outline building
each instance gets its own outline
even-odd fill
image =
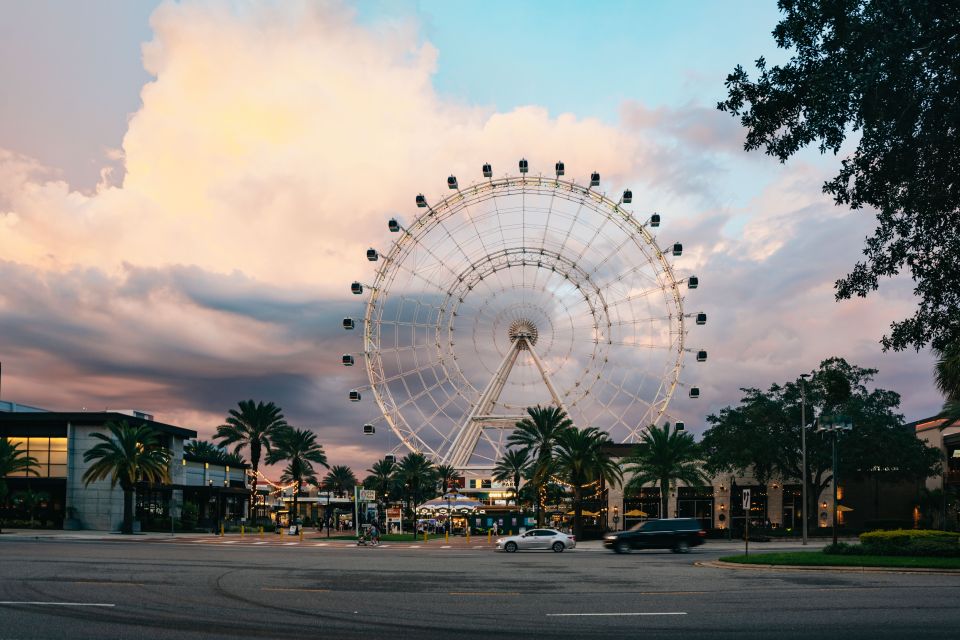
[[[170,513],[179,518],[185,500],[197,505],[199,526],[213,527],[219,522],[246,517],[249,493],[246,467],[233,468],[196,460],[184,454],[184,441],[197,436],[196,431],[156,421],[151,414],[139,411],[57,412],[3,401],[0,405],[0,436],[20,444],[20,448],[38,460],[37,475],[23,473],[6,479],[9,491],[6,505],[0,505],[11,517],[17,496],[29,491],[45,494],[45,498],[37,509],[38,518],[48,526],[112,531],[120,528],[123,515],[123,494],[119,486],[112,488],[108,479],[85,484],[82,477],[91,464],[84,461],[84,454],[99,442],[92,434],[106,432],[106,423],[125,421],[131,424],[146,424],[159,432],[162,442],[172,452],[169,483],[139,483],[136,487],[136,519],[144,528],[170,526]]]

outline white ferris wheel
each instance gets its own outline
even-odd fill
[[[387,224],[396,237],[388,251],[367,250],[367,258],[377,267],[370,283],[352,282],[352,293],[368,296],[362,323],[363,353],[369,384],[349,392],[352,402],[372,394],[381,414],[363,429],[373,434],[376,422],[385,422],[400,441],[393,452],[417,451],[464,471],[490,470],[503,455],[509,433],[531,405],[561,406],[577,426],[593,426],[606,431],[615,442],[632,442],[662,417],[679,385],[685,353],[694,353],[698,361],[706,360],[707,352],[686,346],[688,319],[704,325],[705,313],[684,314],[684,291],[699,286],[694,274],[678,279],[668,258],[682,255],[680,242],[661,247],[652,232],[661,222],[656,212],[640,221],[625,207],[633,201],[629,189],[616,201],[599,191],[600,176],[594,172],[584,184],[564,178],[564,163],[556,163],[554,176],[530,175],[527,160],[519,161],[519,174],[495,178],[490,165],[482,165],[482,180],[463,187],[454,175],[447,179],[450,195],[436,203],[416,195],[417,216],[406,224],[393,217]],[[342,327],[353,330],[360,322],[345,317]],[[354,354],[344,354],[343,365],[354,365]],[[699,388],[689,387],[688,397],[699,397]]]

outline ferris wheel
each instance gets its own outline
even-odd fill
[[[352,293],[368,296],[362,323],[363,357],[369,383],[348,393],[355,403],[372,394],[380,413],[363,431],[373,434],[376,422],[385,422],[400,441],[394,451],[417,451],[464,471],[491,469],[505,451],[508,435],[529,406],[553,404],[564,409],[577,426],[593,426],[607,432],[615,442],[633,442],[664,414],[678,387],[685,354],[694,352],[697,361],[706,361],[707,352],[686,346],[688,319],[705,325],[705,313],[685,314],[684,291],[698,287],[697,276],[677,277],[669,259],[683,254],[679,241],[661,248],[652,232],[661,222],[656,212],[640,221],[624,207],[633,201],[629,189],[616,201],[599,191],[600,175],[594,172],[583,184],[565,177],[564,163],[557,162],[553,176],[530,175],[528,161],[519,161],[519,174],[495,178],[490,164],[482,165],[483,179],[463,187],[452,174],[447,180],[449,195],[436,203],[416,195],[417,215],[408,223],[391,217],[387,229],[397,235],[386,253],[370,248],[366,256],[376,267],[371,282],[352,282]],[[343,328],[353,330],[360,322],[344,317]],[[357,363],[353,354],[342,355],[344,366]],[[699,397],[699,388],[689,387],[689,397]]]

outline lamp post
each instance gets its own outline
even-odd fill
[[[619,507],[615,505],[613,508],[613,515],[614,531],[618,531],[619,515]]]
[[[829,432],[832,437],[832,453],[833,517],[832,525],[833,541],[833,545],[837,544],[838,497],[837,440],[838,433],[851,430],[853,425],[849,417],[841,416],[829,416],[825,417],[821,417],[818,432]]]
[[[800,379],[801,401],[801,430],[802,452],[802,545],[808,545],[808,510],[807,481],[807,467],[806,444],[805,434],[807,427],[805,417],[805,407],[806,401],[805,386],[806,378],[810,378],[810,374],[801,374]]]

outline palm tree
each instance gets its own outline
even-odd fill
[[[960,343],[949,346],[942,351],[938,351],[938,360],[935,366],[936,385],[945,397],[945,404],[941,416],[960,420]]]
[[[437,479],[442,485],[442,494],[446,494],[449,487],[454,485],[456,480],[457,480],[461,477],[456,468],[451,465],[444,464],[442,465],[438,465],[434,468],[434,472]]]
[[[264,450],[269,454],[275,433],[289,426],[285,420],[281,409],[272,402],[265,403],[261,402],[256,403],[251,399],[237,403],[240,410],[230,409],[224,424],[218,427],[215,437],[221,446],[234,446],[234,453],[239,455],[243,447],[247,447],[254,479],[250,497],[249,512],[251,520],[255,520],[255,501],[259,464]]]
[[[397,468],[395,463],[392,459],[384,458],[374,463],[368,471],[371,475],[372,483],[369,488],[376,490],[378,506],[386,504],[390,493],[395,484],[395,480],[394,476]]]
[[[335,492],[338,496],[342,496],[349,489],[355,487],[357,483],[357,479],[352,469],[343,465],[337,465],[332,467],[323,480],[321,484],[323,488],[327,491],[327,513],[325,517],[327,524],[327,537],[330,537],[330,493]]]
[[[435,476],[433,464],[426,456],[418,452],[411,452],[401,459],[397,466],[396,478],[401,487],[404,494],[407,498],[408,507],[411,511],[415,508],[415,504],[421,501],[424,487],[435,482]],[[413,533],[416,538],[416,530],[414,526]]]
[[[516,423],[516,427],[507,440],[508,445],[515,445],[527,450],[534,459],[532,481],[536,490],[536,514],[538,527],[543,526],[542,497],[543,489],[552,471],[553,451],[560,434],[571,428],[573,424],[564,411],[558,407],[542,407],[538,405],[527,409],[528,416]]]
[[[112,488],[119,483],[124,495],[122,534],[133,534],[133,506],[134,486],[137,481],[158,482],[167,481],[169,477],[170,450],[160,442],[159,435],[153,428],[145,424],[132,426],[125,421],[118,422],[107,422],[105,426],[111,435],[92,433],[91,437],[102,441],[84,453],[84,462],[94,462],[83,475],[85,485],[110,477]]]
[[[36,458],[27,455],[26,451],[19,449],[19,443],[12,443],[4,436],[0,441],[0,514],[5,503],[8,490],[5,477],[22,473],[28,475],[39,475],[35,468],[38,464]],[[0,531],[2,531],[2,520],[0,520]]]
[[[295,520],[298,514],[298,498],[303,481],[317,477],[312,464],[317,464],[329,468],[326,456],[322,446],[316,440],[316,433],[306,429],[297,429],[289,426],[273,429],[271,448],[266,455],[266,464],[274,464],[284,460],[289,462],[284,472],[283,481],[293,483],[293,500],[291,520],[291,524],[296,524]]]
[[[573,495],[574,517],[574,535],[579,539],[582,534],[582,511],[584,490],[602,482],[610,485],[622,482],[622,470],[611,455],[608,446],[613,443],[606,434],[593,427],[581,429],[573,428],[565,431],[558,438],[556,453],[556,470],[558,475],[571,486]]]
[[[625,471],[634,475],[625,486],[625,492],[630,493],[638,492],[646,484],[659,485],[661,493],[661,517],[667,517],[669,487],[679,481],[691,486],[709,484],[710,480],[701,468],[701,458],[699,448],[689,433],[675,429],[671,430],[669,423],[665,423],[662,429],[652,425],[644,434],[631,455],[624,459]]]
[[[497,463],[494,469],[493,479],[502,482],[511,482],[513,487],[514,500],[519,511],[519,490],[521,479],[527,471],[531,463],[528,449],[508,449],[503,456]]]

